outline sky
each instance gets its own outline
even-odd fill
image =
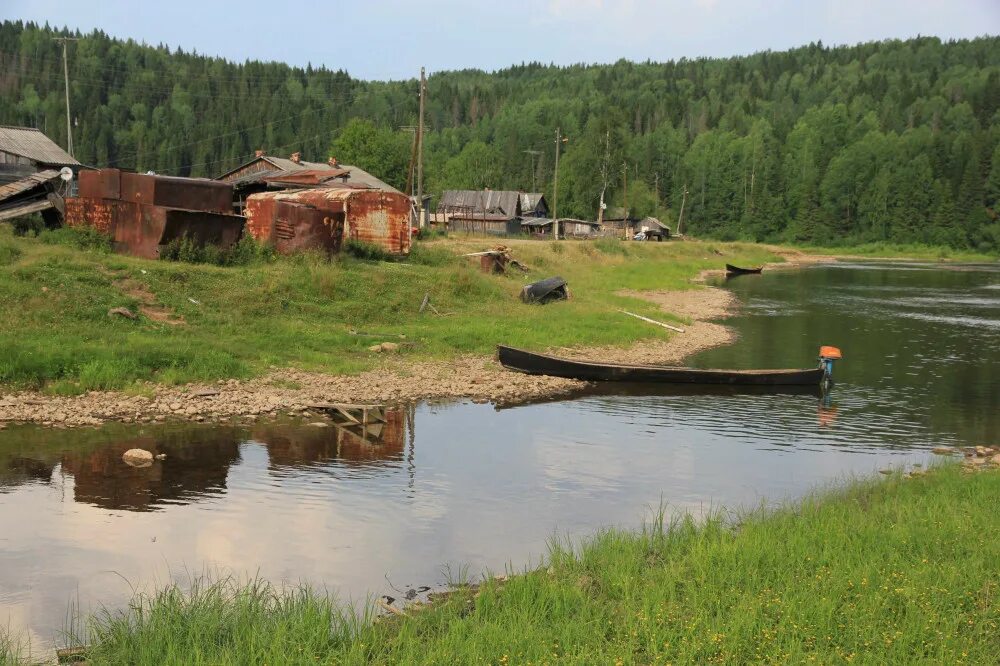
[[[852,44],[865,41],[933,35],[946,39],[1000,34],[1000,0],[550,0],[490,2],[471,0],[373,0],[348,3],[336,0],[288,5],[272,0],[243,0],[239,3],[181,0],[171,2],[18,0],[0,0],[0,19],[20,19],[89,31],[95,27],[113,36],[175,47],[237,61],[259,60],[342,69],[357,78],[372,80],[407,79],[418,75],[421,66],[433,71],[473,68],[492,70],[531,61],[564,65],[579,63],[609,63],[623,58],[636,61],[743,55],[763,50],[782,50],[820,40],[827,45]]]

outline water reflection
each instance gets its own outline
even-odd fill
[[[43,432],[35,428],[14,429],[7,439],[16,439],[20,430],[29,442],[0,448],[0,492],[10,492],[21,484],[52,484],[55,476],[72,478],[73,500],[109,510],[146,511],[160,510],[166,505],[199,501],[201,497],[225,493],[230,467],[241,463],[244,444],[264,446],[270,471],[284,473],[306,467],[392,469],[404,464],[407,426],[412,426],[412,407],[386,410],[384,423],[376,423],[361,427],[347,427],[328,422],[322,425],[285,422],[256,425],[251,429],[227,426],[185,426],[145,427],[141,435],[101,442],[66,451],[48,441],[29,455],[22,453]],[[138,468],[122,463],[122,453],[135,447],[167,456],[149,467]],[[73,433],[63,435],[73,440]]]

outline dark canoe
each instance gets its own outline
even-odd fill
[[[757,274],[761,273],[763,267],[751,268],[751,269],[734,266],[735,265],[726,264],[726,272],[729,274],[739,275],[748,274]]]
[[[600,363],[568,359],[531,352],[501,345],[497,347],[501,365],[509,369],[529,374],[554,376],[587,381],[604,381],[649,383],[779,386],[798,386],[819,385],[824,377],[824,370],[820,367],[809,369],[742,370],[706,369],[649,365],[627,365]]]

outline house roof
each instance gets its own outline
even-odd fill
[[[534,227],[543,227],[551,225],[554,220],[549,218],[526,218],[521,221],[521,226]],[[593,227],[599,227],[600,225],[595,221],[590,221],[571,218],[558,218],[559,224],[565,224],[569,223],[574,224],[584,224]]]
[[[522,211],[535,210],[538,206],[545,198],[543,193],[520,193],[521,207]]]
[[[60,174],[58,170],[44,170],[42,171],[28,175],[16,181],[6,184],[0,185],[0,202],[4,201],[45,184],[59,178]]]
[[[645,217],[640,221],[640,225],[652,228],[669,229],[667,226],[654,217]]]
[[[516,218],[520,213],[521,193],[514,191],[490,190],[445,190],[442,195],[437,208],[438,213],[452,212],[474,214],[498,214]]]
[[[326,163],[301,160],[297,162],[287,158],[264,155],[255,158],[219,176],[216,180],[224,180],[227,176],[245,168],[259,161],[268,164],[275,168],[248,173],[228,180],[235,186],[248,183],[263,182],[267,180],[280,180],[280,176],[292,173],[306,171],[312,173],[329,171],[334,172],[334,176],[347,174],[348,178],[347,185],[357,186],[399,193],[397,189],[358,167],[339,163],[335,166]]]
[[[0,150],[26,158],[44,165],[58,166],[81,165],[78,161],[67,153],[37,128],[20,127],[0,125]]]

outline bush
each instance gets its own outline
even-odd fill
[[[61,227],[56,229],[42,231],[38,237],[41,242],[51,245],[63,245],[85,250],[91,250],[107,252],[112,250],[112,241],[110,237],[91,227]]]
[[[45,225],[42,216],[35,214],[15,218],[10,222],[16,236],[37,236],[45,229]]]
[[[394,259],[393,255],[377,245],[370,243],[353,239],[349,239],[344,246],[344,251],[348,254],[357,258],[365,260],[380,261],[386,261]]]
[[[0,243],[0,266],[12,264],[19,259],[22,253],[19,247],[9,243]]]
[[[430,240],[438,238],[447,238],[448,236],[446,229],[434,229],[430,227],[419,228],[416,238],[419,240]]]
[[[223,249],[211,244],[200,244],[188,236],[176,238],[161,249],[160,258],[164,260],[191,263],[210,264],[220,266],[243,266],[271,262],[276,256],[273,246],[260,244],[251,235],[244,235],[238,242],[229,248]]]

